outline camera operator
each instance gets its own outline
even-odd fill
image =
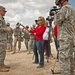
[[[74,32],[74,28],[73,28],[75,24],[75,12],[71,5],[68,3],[68,0],[55,0],[56,2],[55,1],[56,5],[57,5],[61,8],[57,14],[56,17],[56,21],[55,22],[58,26],[58,38],[60,47],[58,48],[59,52],[59,59],[61,70],[61,75],[74,75],[74,71],[73,58],[73,37],[75,36]]]

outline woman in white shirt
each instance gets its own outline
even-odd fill
[[[46,22],[45,26],[46,24],[46,29],[43,35],[44,44],[43,45],[43,53],[45,49],[46,52],[46,56],[47,62],[49,62],[49,58],[51,53],[50,40],[50,31],[47,20]]]

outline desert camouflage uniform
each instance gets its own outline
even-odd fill
[[[60,61],[59,59],[60,63],[61,71],[61,75],[68,75],[72,75],[72,71],[71,71],[74,67],[73,62],[73,37],[75,36],[73,27],[75,24],[75,12],[71,5],[69,4],[65,5],[59,10],[59,11],[56,16],[56,21],[55,21],[58,26],[58,38],[60,47],[59,48],[59,57]],[[71,74],[69,73],[71,72]]]
[[[28,48],[29,52],[32,50],[33,50],[34,39],[34,35],[31,33],[30,32],[30,37],[28,45],[29,50]]]
[[[4,18],[1,16],[0,17],[0,65],[3,65],[4,64],[4,60],[6,55],[6,50],[7,44],[6,39],[7,41],[7,30]]]
[[[24,41],[27,51],[28,49],[28,44],[30,37],[29,32],[25,30],[23,30],[24,36],[23,35],[24,39]]]
[[[8,32],[7,33],[7,43],[8,43],[7,47],[8,45],[7,49],[10,49],[12,52],[13,44],[12,46],[13,39],[12,34],[13,36],[13,30],[10,26],[6,27],[8,28],[12,31]]]
[[[14,31],[14,53],[16,49],[16,45],[18,41],[18,48],[20,52],[21,46],[21,40],[22,32],[21,28],[15,28]]]

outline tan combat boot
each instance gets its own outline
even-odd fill
[[[20,49],[19,48],[18,53],[20,53]]]
[[[5,68],[10,68],[10,66],[4,64],[4,65],[1,66]]]
[[[17,52],[13,51],[12,54],[15,54]]]
[[[10,70],[1,66],[0,67],[0,72],[8,72]]]

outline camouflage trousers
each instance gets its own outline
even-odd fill
[[[7,41],[7,49],[13,50],[13,43],[12,45],[13,39],[11,38],[10,37]]]
[[[28,50],[33,50],[34,40],[35,39],[29,39],[28,46]]]
[[[66,38],[67,39],[63,38],[62,40],[59,40],[59,44],[60,46],[58,50],[59,50],[59,59],[61,72],[61,75],[74,75],[73,73],[74,67],[74,63],[73,65],[74,59],[73,55],[74,57],[73,52],[73,41],[72,40],[74,39],[70,39]]]
[[[0,65],[3,65],[4,63],[5,58],[6,54],[7,42],[5,41],[0,41]]]
[[[18,48],[20,51],[21,47],[21,41],[20,39],[19,41],[17,37],[14,37],[14,52],[16,49],[17,41],[18,43]]]
[[[28,49],[28,45],[29,39],[25,39],[24,41],[27,51]]]

